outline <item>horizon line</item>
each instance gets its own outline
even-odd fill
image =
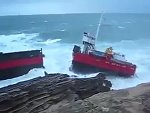
[[[35,16],[38,15],[36,16],[41,15],[65,15],[78,14],[100,14],[103,12],[98,13],[100,12],[92,13],[87,12],[83,13],[48,13],[34,14],[12,14],[4,15],[0,15],[1,16],[33,16],[31,15]],[[129,12],[105,12],[105,14],[150,14],[150,13],[146,12],[141,13]]]

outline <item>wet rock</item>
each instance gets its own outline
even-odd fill
[[[13,85],[3,88],[0,89],[0,113],[43,113],[53,112],[57,109],[64,106],[74,102],[80,99],[84,99],[93,95],[100,92],[105,92],[110,90],[110,86],[106,84],[104,81],[110,82],[108,81],[103,79],[99,76],[90,78],[70,78],[69,75],[65,74],[55,73],[57,74],[49,74],[45,72],[45,76],[44,77],[40,77]]]

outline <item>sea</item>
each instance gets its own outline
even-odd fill
[[[77,77],[84,78],[92,77],[97,75],[97,73],[86,75],[78,74],[78,75],[68,70],[71,65],[72,57],[72,50],[75,44],[76,45],[82,46],[82,38],[83,32],[88,32],[92,35],[95,36],[97,28],[101,14],[96,14],[59,14],[37,15],[27,15],[5,16],[0,16],[0,52],[6,53],[9,52],[21,51],[38,49],[42,49],[45,55],[44,60],[44,64],[45,68],[39,69],[33,69],[27,74],[16,78],[5,80],[0,80],[0,87],[3,87],[14,84],[41,76],[44,76],[44,70],[48,73],[63,73],[71,75],[76,75]],[[106,48],[111,46],[115,52],[123,53],[126,57],[127,61],[131,62],[137,65],[137,68],[135,76],[129,78],[125,78],[116,76],[107,76],[106,78],[111,81],[114,89],[120,89],[124,88],[133,87],[141,83],[150,82],[150,20],[150,14],[136,14],[132,13],[128,14],[124,13],[105,13],[103,17],[97,41],[96,42],[96,49],[104,52]]]

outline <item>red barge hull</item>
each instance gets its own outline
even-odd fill
[[[29,51],[24,51],[8,53],[0,53],[0,80],[3,80],[12,78],[26,74],[32,69],[35,68],[39,68],[43,67],[43,57],[42,50],[33,50]]]
[[[76,73],[81,73],[86,74],[98,72],[107,72],[114,73],[120,76],[128,77],[133,75],[135,74],[136,66],[136,65],[126,62],[114,60],[110,59],[105,56],[98,56],[91,54],[78,53],[74,53],[73,55],[72,66],[72,70]]]

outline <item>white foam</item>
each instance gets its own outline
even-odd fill
[[[49,39],[44,42],[40,41],[42,42],[35,42],[39,44],[43,44],[47,45],[61,41],[63,39]]]
[[[61,30],[57,30],[63,32],[67,30],[65,29],[59,29]]]
[[[5,80],[1,80],[0,83],[0,88],[3,87],[10,85],[15,84],[19,82],[20,82],[32,79],[40,76],[44,76],[44,72],[43,69],[32,69],[34,70],[30,70],[27,75],[26,73],[25,75],[10,79]]]
[[[47,23],[49,21],[45,20],[44,23]]]
[[[31,39],[36,38],[34,37],[38,36],[38,33],[30,34],[26,34],[22,33],[22,34],[5,35],[0,35],[0,44],[1,52],[6,52],[19,51],[33,48],[31,44],[32,43]],[[4,45],[6,46],[3,46]]]
[[[120,29],[124,29],[126,27],[120,26],[117,27]]]
[[[73,73],[69,71],[69,66],[71,65],[72,53],[72,46],[68,44],[62,44],[64,45],[58,44],[52,44],[54,45],[49,45],[43,48],[43,52],[45,55],[44,61],[44,65],[46,69],[47,72],[54,73],[59,73],[57,72],[64,73],[68,73],[66,74]]]

